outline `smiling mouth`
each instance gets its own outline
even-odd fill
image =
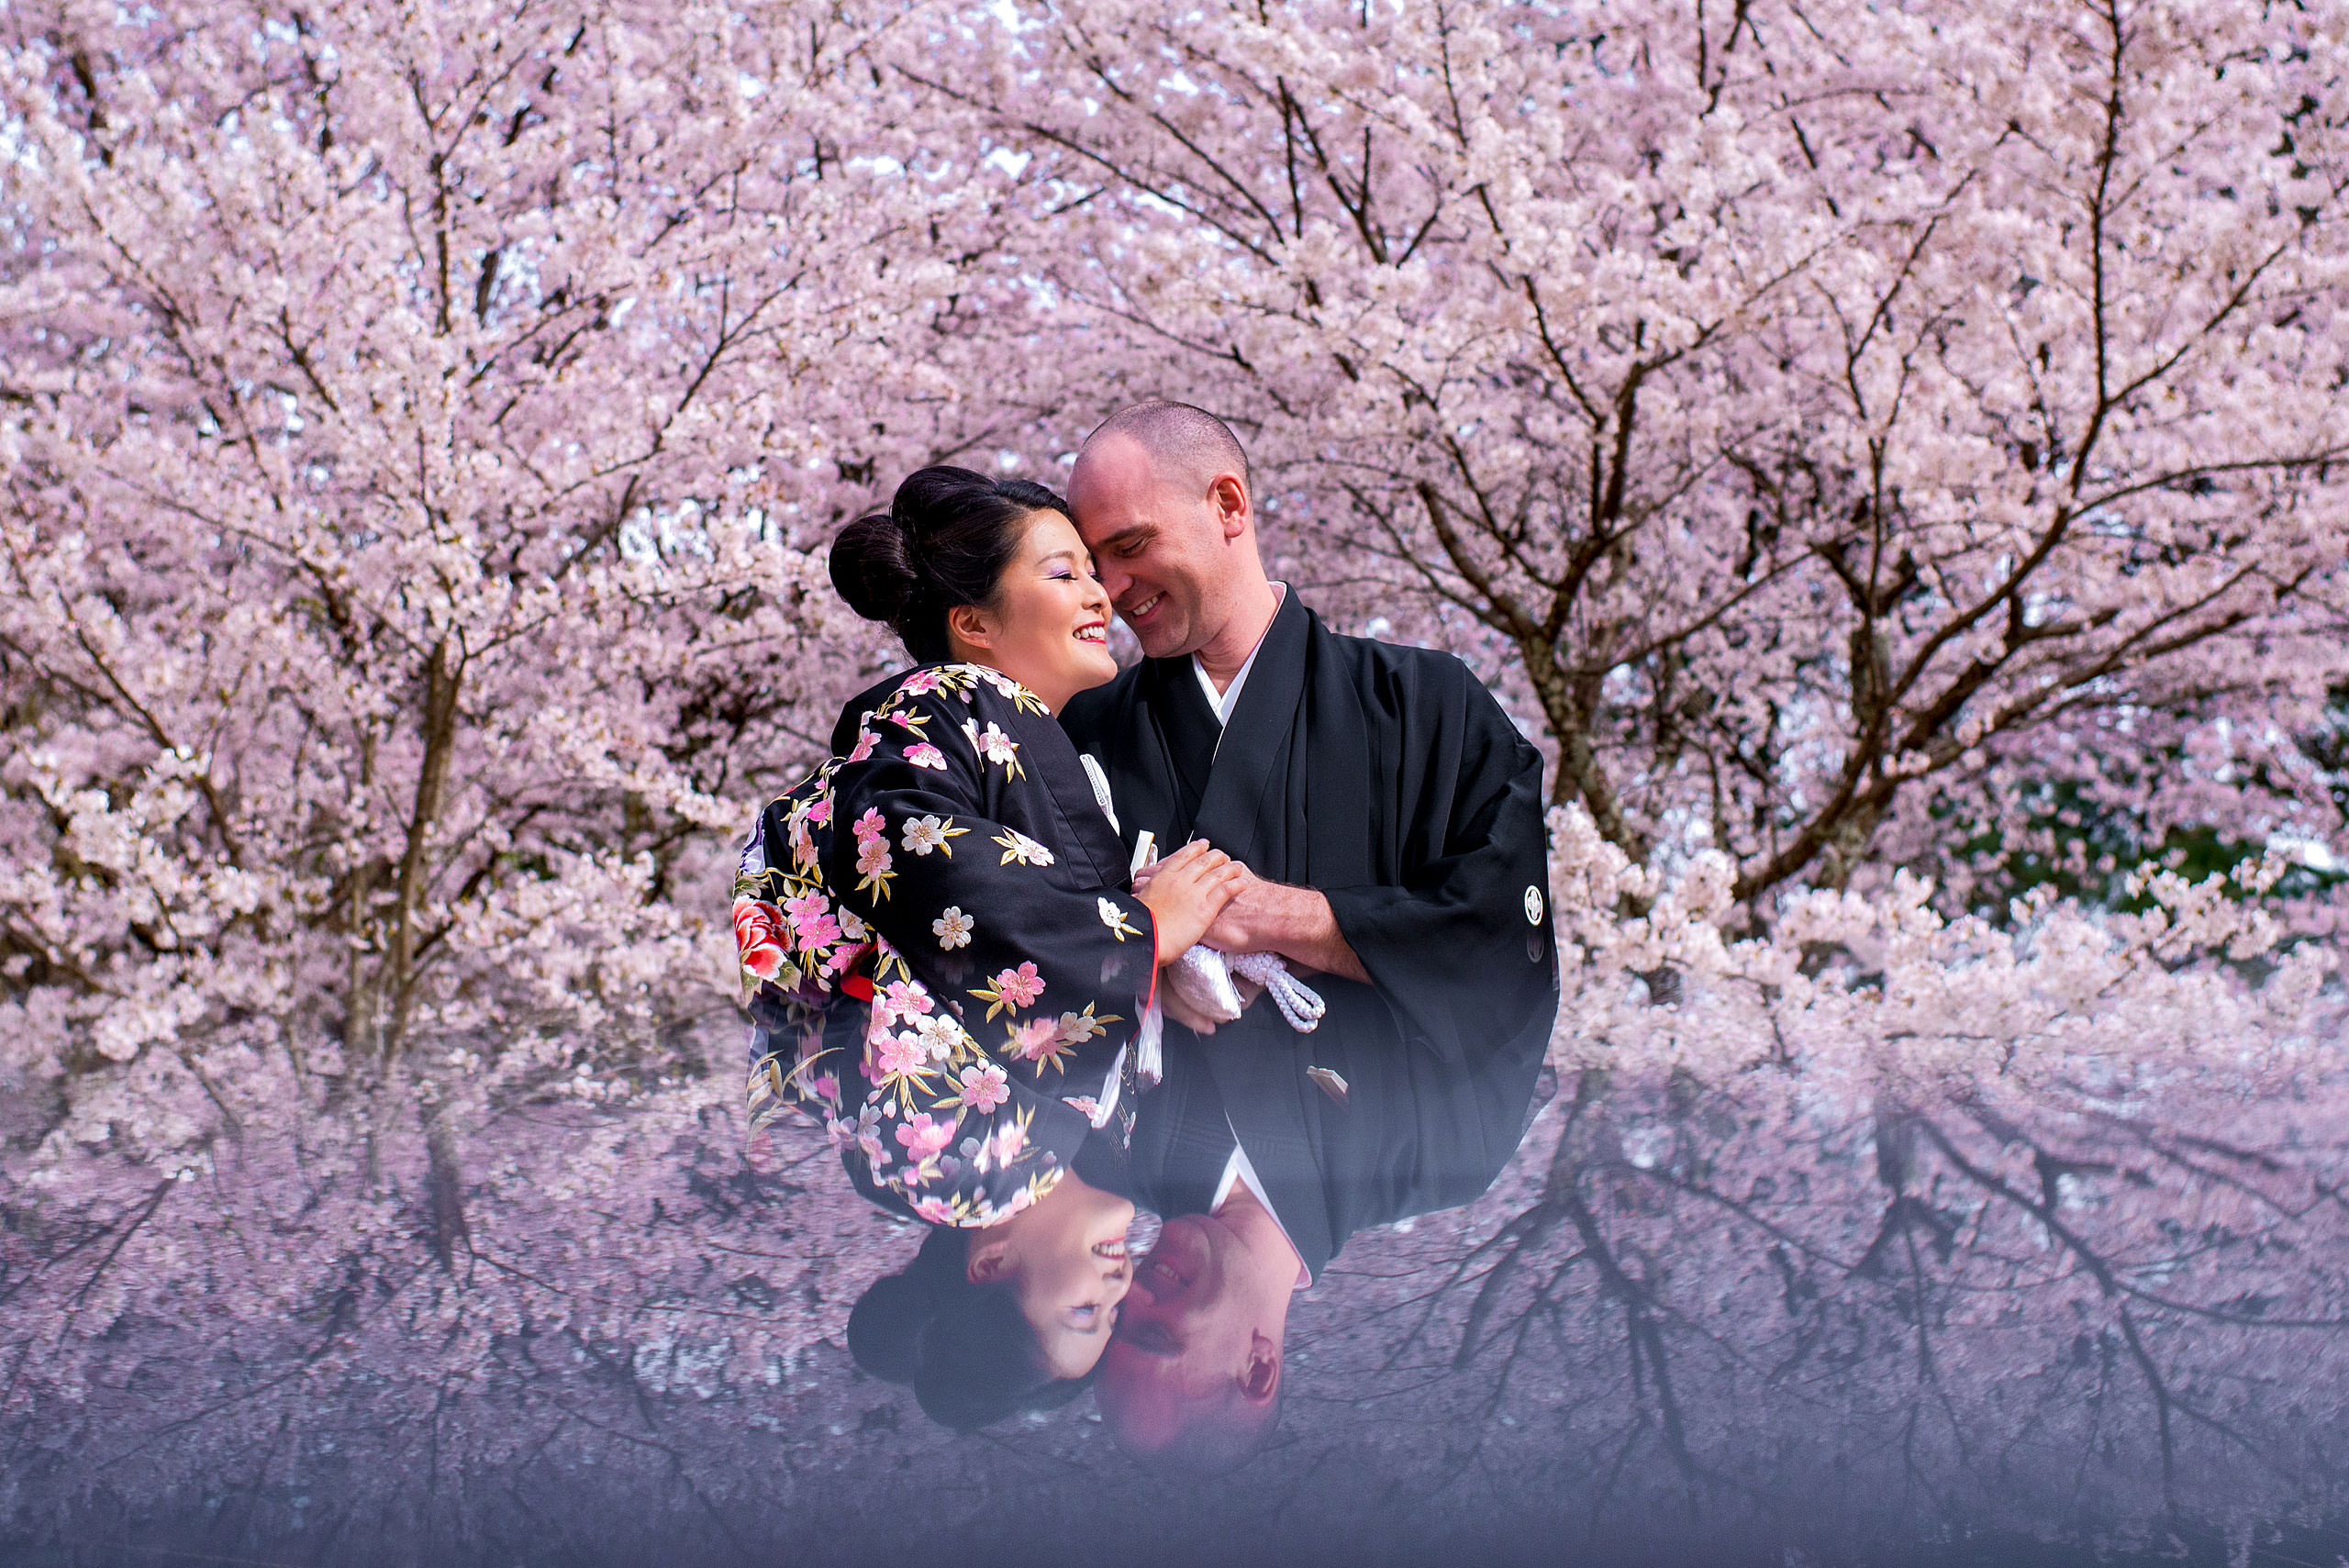
[[[1137,1283],[1143,1284],[1154,1299],[1164,1300],[1187,1289],[1192,1282],[1154,1254],[1143,1262]]]
[[[1163,591],[1125,611],[1126,618],[1130,622],[1146,617],[1157,608],[1166,595]]]
[[[1106,622],[1095,622],[1076,629],[1072,635],[1076,640],[1095,645],[1106,645],[1107,630]]]
[[[1093,1244],[1091,1251],[1094,1255],[1106,1261],[1125,1262],[1128,1256],[1126,1240],[1122,1237]]]

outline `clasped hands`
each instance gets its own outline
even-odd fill
[[[1296,968],[1328,973],[1367,984],[1369,977],[1339,929],[1329,901],[1319,891],[1266,880],[1202,840],[1195,840],[1169,857],[1141,866],[1134,873],[1134,895],[1151,907],[1158,927],[1157,959],[1163,968],[1197,941],[1230,954],[1273,951]],[[1165,1014],[1201,1034],[1213,1033],[1219,1020],[1203,1016],[1172,986],[1161,985],[1159,993]],[[1261,984],[1236,974],[1231,977],[1245,1009],[1264,994]]]

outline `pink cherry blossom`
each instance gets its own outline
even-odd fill
[[[1041,996],[1045,987],[1033,961],[1024,961],[1015,968],[1008,968],[993,976],[993,986],[1004,1002],[1017,1007],[1031,1006]]]
[[[959,1075],[960,1092],[964,1104],[973,1110],[982,1113],[991,1112],[1008,1099],[1008,1077],[1001,1067],[991,1062],[963,1068]]]
[[[788,900],[785,906],[796,943],[803,951],[818,952],[839,940],[841,933],[829,900],[819,894],[809,894]]]
[[[2122,1326],[2083,1248],[2197,1313],[2273,1294],[2278,1317],[2338,1317],[2310,1248],[2264,1247],[2339,1186],[2342,820],[2349,329],[2339,30],[2326,7],[1753,6],[1131,7],[596,7],[588,29],[506,0],[320,0],[295,14],[158,0],[5,11],[11,257],[0,272],[0,1095],[33,1117],[0,1145],[0,1185],[37,1223],[0,1234],[12,1295],[9,1416],[35,1436],[127,1388],[207,1450],[264,1450],[323,1400],[376,1400],[400,1430],[524,1331],[674,1349],[696,1316],[740,1378],[841,1329],[789,1303],[758,1326],[677,1282],[733,1279],[778,1212],[693,1210],[687,1178],[740,1162],[733,1041],[678,1049],[676,1019],[732,1018],[720,910],[742,828],[822,762],[841,704],[905,657],[889,631],[843,612],[825,567],[831,532],[940,452],[1048,480],[1128,388],[1161,388],[1235,417],[1270,568],[1337,629],[1457,652],[1544,755],[1564,1006],[1552,1053],[1583,1145],[1557,1172],[1651,1273],[1655,1323],[1819,1326],[1773,1258],[1846,1291],[1893,1198],[1962,1203],[2003,1264],[1876,1340],[1936,1323],[1932,1401],[1990,1400]],[[1553,1318],[1619,1322],[1586,1261],[1557,1277]],[[257,1373],[226,1407],[195,1373],[194,1324]],[[959,908],[906,917],[932,960],[986,947]],[[778,973],[774,917],[734,909],[740,968]],[[779,845],[804,873],[836,806],[820,787]],[[859,960],[814,913],[779,917],[838,974]],[[2243,847],[2233,873],[2162,864],[2174,840]],[[1696,1449],[1742,1417],[1678,1381]],[[875,1227],[839,1173],[792,1205]],[[861,1111],[835,1124],[878,1167],[897,1146]],[[1880,1408],[1917,1392],[1890,1372],[1856,1372]],[[2257,1152],[2197,1170],[2183,1136]],[[1033,875],[1042,846],[1008,831],[1004,864]],[[2248,1244],[2178,1249],[2174,1224]]]
[[[873,1002],[876,1018],[885,1018],[891,1022],[910,1022],[933,1011],[935,1006],[926,987],[916,981],[892,981]]]
[[[922,1112],[897,1127],[894,1134],[896,1141],[906,1149],[908,1159],[924,1162],[943,1151],[952,1142],[958,1122],[953,1117],[939,1119]]]
[[[926,1042],[920,1035],[911,1030],[881,1036],[874,1043],[875,1062],[881,1076],[893,1078],[918,1072],[926,1066],[929,1055]]]
[[[1033,1062],[1056,1055],[1063,1044],[1056,1020],[1046,1018],[1039,1018],[1013,1027],[1009,1035],[1009,1047],[1019,1059]]]

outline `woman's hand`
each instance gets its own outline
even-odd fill
[[[1155,962],[1163,966],[1197,942],[1247,878],[1246,868],[1202,840],[1194,840],[1174,854],[1151,865],[1148,877],[1138,877],[1134,895],[1152,910],[1155,932]]]

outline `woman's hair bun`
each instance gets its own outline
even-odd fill
[[[861,617],[890,624],[918,663],[938,663],[953,657],[945,616],[958,606],[992,604],[1003,572],[1016,551],[1029,519],[1039,510],[1069,512],[1062,497],[1034,481],[997,479],[953,465],[934,465],[909,475],[896,491],[888,512],[865,515],[846,525],[835,538],[829,563],[832,581],[844,600]]]
[[[876,1279],[854,1305],[847,1325],[848,1347],[856,1363],[870,1374],[894,1384],[911,1385],[920,1365],[921,1336],[935,1313],[941,1296],[913,1271]]]
[[[945,1226],[932,1229],[913,1262],[900,1273],[876,1279],[851,1312],[846,1338],[856,1365],[870,1375],[912,1388],[919,1407],[930,1418],[956,1431],[970,1431],[1019,1412],[1055,1409],[1077,1396],[1095,1378],[1056,1380],[1042,1364],[1035,1335],[1007,1284],[973,1285],[965,1274],[970,1232]]]
[[[908,532],[891,514],[876,513],[859,517],[843,528],[834,540],[829,556],[829,573],[835,587],[851,608],[863,618],[896,624],[902,619],[913,597],[918,578]]]

